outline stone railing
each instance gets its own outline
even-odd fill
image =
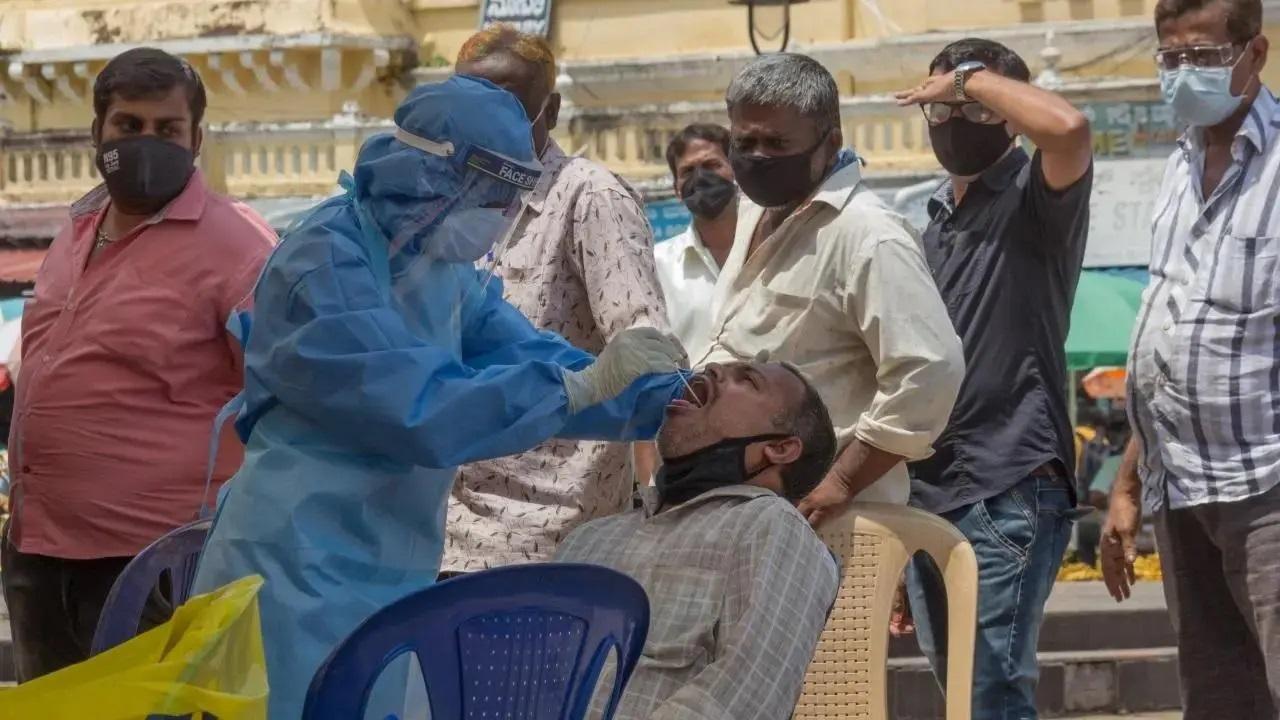
[[[664,153],[672,138],[686,125],[696,122],[728,123],[724,103],[684,103],[671,105],[590,109],[567,107],[561,115],[561,128],[567,127],[567,136],[559,138],[567,151],[579,153],[608,165],[611,169],[640,184],[665,179],[669,172]],[[899,108],[890,95],[847,98],[841,102],[842,129],[846,145],[854,148],[867,162],[867,175],[914,175],[937,170],[923,114],[917,107]],[[1135,79],[1068,84],[1060,90],[1078,106],[1124,107],[1130,103],[1149,103],[1158,99],[1154,80]],[[1113,144],[1107,142],[1098,151],[1108,155]],[[1095,133],[1095,140],[1110,140],[1110,135]],[[1095,120],[1095,130],[1102,126]]]
[[[74,133],[48,133],[0,138],[0,201],[13,204],[46,203],[64,203],[72,201],[101,181],[94,163],[95,154],[87,132]]]
[[[212,187],[235,196],[247,198],[324,195],[334,190],[339,171],[352,168],[359,148],[370,135],[390,128],[390,122],[342,116],[326,122],[265,126],[225,126],[208,129],[198,162]],[[0,204],[69,203],[82,195],[101,181],[94,163],[94,152],[87,131],[0,136]]]
[[[688,124],[696,122],[728,123],[723,103],[699,103],[657,107],[621,108],[568,113],[568,149],[604,163],[616,172],[641,183],[668,174],[665,151],[672,138]],[[889,173],[920,171],[934,163],[929,147],[923,114],[916,108],[900,109],[888,98],[854,98],[842,102],[842,128],[846,144],[855,148],[871,162],[869,172]]]
[[[221,180],[219,187],[231,195],[244,198],[320,195],[329,193],[335,188],[339,171],[352,169],[360,147],[369,136],[392,128],[388,121],[344,121],[340,119],[328,123],[277,127],[243,128],[224,127],[214,134],[214,150],[204,163],[211,177]]]
[[[372,134],[390,129],[390,121],[361,117],[350,111],[328,121],[265,126],[226,125],[208,130],[199,162],[213,187],[241,198],[323,195],[333,191],[338,173],[352,168],[361,144]],[[566,151],[596,159],[639,185],[664,183],[668,172],[664,152],[673,135],[691,122],[728,122],[722,103],[701,103],[600,109],[565,108],[556,137]],[[0,204],[71,202],[99,182],[87,132],[0,135]],[[867,159],[867,175],[912,175],[936,170],[923,116],[917,108],[898,108],[888,96],[847,98],[842,104],[844,141]],[[1063,90],[1072,101],[1083,106],[1118,108],[1121,115],[1129,104],[1155,101],[1155,83],[1146,79],[1067,86]],[[1147,120],[1101,117],[1095,120],[1095,142],[1101,154],[1115,154],[1115,147],[1130,139],[1132,128],[1113,139],[1112,124],[1140,125]]]

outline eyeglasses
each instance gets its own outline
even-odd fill
[[[1227,67],[1233,65],[1237,58],[1235,50],[1238,46],[1242,48],[1248,44],[1247,40],[1245,43],[1231,43],[1219,45],[1194,46],[1188,47],[1157,50],[1154,56],[1156,64],[1159,69],[1171,71],[1177,70],[1181,65],[1186,64],[1194,67],[1207,68]]]
[[[990,109],[978,102],[969,102],[958,104],[938,102],[922,103],[920,106],[929,125],[936,127],[945,123],[958,115],[972,122],[982,124],[992,124],[997,118],[996,114]]]

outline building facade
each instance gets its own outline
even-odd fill
[[[485,2],[524,7],[550,2],[549,37],[560,61],[559,87],[566,101],[557,138],[568,150],[601,160],[644,190],[661,236],[682,222],[681,208],[663,200],[671,196],[663,152],[672,135],[690,121],[726,121],[721,95],[735,72],[754,55],[745,7],[726,0],[0,0],[0,231],[12,244],[37,246],[59,209],[98,182],[88,135],[93,78],[106,61],[122,50],[146,43],[190,59],[209,85],[208,137],[200,162],[215,186],[251,201],[278,224],[333,188],[338,171],[350,168],[361,141],[387,128],[392,109],[414,83],[446,77],[458,49],[479,24]],[[756,8],[754,33],[761,50],[776,49],[786,33],[790,50],[811,54],[833,71],[842,87],[845,141],[867,159],[870,180],[909,210],[937,172],[921,112],[895,107],[890,92],[918,82],[934,54],[949,41],[975,34],[1009,44],[1027,59],[1039,82],[1059,88],[1090,113],[1095,126],[1103,207],[1094,209],[1107,235],[1143,234],[1143,200],[1154,157],[1165,155],[1178,130],[1160,103],[1151,54],[1155,47],[1151,0],[803,0],[786,11],[778,7]],[[1266,15],[1280,25],[1280,0],[1266,0]],[[1267,79],[1280,79],[1280,63],[1271,64]]]

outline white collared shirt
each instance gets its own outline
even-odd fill
[[[683,233],[655,246],[654,252],[658,277],[666,300],[668,317],[673,331],[691,357],[701,352],[707,342],[716,310],[714,303],[716,283],[720,273],[719,266],[691,224]]]
[[[764,351],[771,361],[791,361],[807,375],[824,399],[833,420],[841,452],[854,439],[914,461],[931,455],[931,445],[947,423],[965,371],[961,345],[930,272],[916,233],[863,183],[857,162],[833,173],[810,201],[791,215],[748,257],[752,236],[765,211],[745,198],[741,199],[735,242],[717,286],[716,310],[706,351],[689,355],[694,367],[710,362],[750,361]],[[859,500],[906,504],[910,490],[906,465],[900,464],[857,496]]]

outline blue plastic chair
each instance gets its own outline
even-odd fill
[[[549,563],[507,567],[454,578],[403,598],[373,615],[337,647],[312,679],[302,720],[350,720],[363,717],[376,680],[394,659],[411,651],[417,654],[427,688],[432,719],[445,720],[479,719],[576,720],[585,716],[606,659],[617,648],[618,671],[603,719],[610,720],[643,648],[649,625],[649,603],[643,588],[628,575],[591,565]]]
[[[175,609],[188,599],[195,577],[199,556],[213,521],[205,519],[195,522],[174,530],[154,542],[128,563],[113,585],[104,605],[93,639],[91,654],[95,655],[118,645],[136,636],[148,598],[161,586],[163,576],[167,573],[169,593],[167,599]]]

